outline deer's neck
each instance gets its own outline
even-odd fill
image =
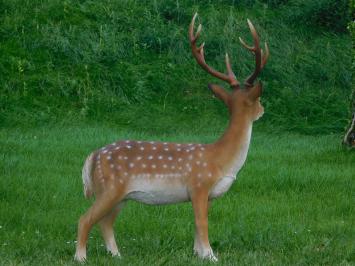
[[[243,165],[246,159],[249,147],[251,137],[252,129],[252,121],[246,117],[241,115],[237,115],[231,117],[228,128],[219,140],[214,144],[216,153],[219,157],[215,159],[217,159],[221,167],[224,174],[230,176],[235,176]]]

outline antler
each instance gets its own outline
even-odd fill
[[[205,62],[204,53],[204,42],[197,48],[196,43],[200,35],[202,29],[202,25],[200,24],[197,29],[196,34],[194,34],[194,26],[197,15],[196,12],[192,19],[189,29],[189,37],[193,56],[194,56],[198,64],[205,70],[212,75],[222,80],[227,82],[234,88],[239,88],[240,84],[232,70],[230,63],[228,54],[226,53],[225,61],[228,75],[217,71],[211,67]],[[267,44],[265,41],[265,55],[260,45],[259,37],[253,25],[249,19],[247,20],[254,42],[254,46],[250,46],[245,43],[241,37],[239,37],[241,44],[255,55],[255,69],[253,73],[248,77],[244,83],[246,88],[252,87],[255,80],[267,62],[269,55],[269,49]]]
[[[248,24],[254,41],[254,45],[253,47],[246,44],[240,36],[239,39],[241,43],[244,47],[250,51],[255,54],[255,68],[254,73],[249,76],[244,83],[246,87],[250,87],[254,85],[253,84],[256,78],[259,74],[265,65],[269,56],[269,51],[267,43],[265,41],[265,55],[260,47],[260,44],[259,37],[255,29],[255,28],[249,19],[247,19]]]
[[[227,82],[234,88],[239,88],[240,82],[236,79],[235,75],[232,70],[230,63],[228,54],[226,52],[225,61],[228,75],[217,71],[211,67],[205,62],[204,53],[204,43],[200,44],[202,45],[198,47],[197,48],[196,43],[200,35],[202,29],[202,25],[201,24],[198,26],[196,34],[194,34],[194,28],[195,20],[197,16],[196,12],[192,19],[189,29],[189,37],[193,56],[194,56],[197,62],[202,68],[213,76],[214,76],[222,80]]]

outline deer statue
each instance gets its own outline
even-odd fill
[[[229,83],[231,87],[231,93],[214,84],[208,85],[216,97],[222,100],[228,108],[230,116],[229,126],[222,136],[215,142],[210,144],[187,144],[147,141],[122,140],[115,142],[93,152],[87,157],[82,172],[84,188],[84,193],[87,199],[95,193],[96,200],[86,213],[80,218],[78,226],[78,235],[75,259],[79,261],[86,261],[86,245],[89,233],[93,225],[98,223],[105,241],[107,250],[114,256],[120,256],[114,237],[113,225],[116,217],[127,200],[133,200],[147,204],[154,205],[168,204],[191,201],[194,212],[195,224],[194,252],[200,257],[214,261],[218,261],[209,244],[208,231],[208,210],[210,201],[224,194],[231,186],[235,180],[238,172],[245,162],[250,142],[253,122],[262,116],[264,111],[260,101],[262,86],[261,82],[254,83],[267,61],[270,52],[265,42],[265,53],[260,47],[258,35],[252,23],[247,20],[254,42],[254,46],[249,46],[239,37],[241,44],[255,55],[255,70],[245,81],[243,88],[236,78],[232,70],[228,54],[226,54],[225,59],[227,75],[217,71],[205,63],[204,52],[204,44],[197,47],[196,43],[200,35],[202,27],[200,24],[195,34],[194,27],[197,12],[193,17],[189,29],[189,38],[193,55],[199,65],[211,75]]]

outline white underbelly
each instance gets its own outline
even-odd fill
[[[235,178],[231,176],[225,176],[218,181],[211,190],[209,196],[210,199],[216,198],[223,195],[226,191],[227,192],[235,180]]]
[[[133,200],[147,204],[154,205],[168,204],[189,201],[188,191],[186,186],[178,182],[170,183],[158,180],[149,181],[139,180],[132,183],[125,198]]]
[[[169,204],[189,201],[190,199],[186,185],[181,184],[183,183],[177,182],[170,183],[162,180],[136,180],[129,185],[125,199],[128,199],[151,205],[156,205]],[[209,194],[210,199],[216,198],[222,196],[226,192],[227,192],[235,180],[236,179],[230,176],[227,176],[220,179],[214,186],[211,190]]]

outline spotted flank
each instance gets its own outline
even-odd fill
[[[127,183],[129,177],[136,180],[152,180],[157,179],[161,180],[182,179],[187,179],[193,170],[193,163],[196,159],[195,166],[196,177],[204,176],[207,178],[212,177],[212,173],[206,170],[207,162],[203,161],[205,148],[203,144],[196,144],[190,143],[186,144],[148,141],[150,142],[125,140],[112,143],[103,147],[96,152],[95,163],[95,171],[98,184],[104,184],[110,180],[117,180],[119,184]]]

